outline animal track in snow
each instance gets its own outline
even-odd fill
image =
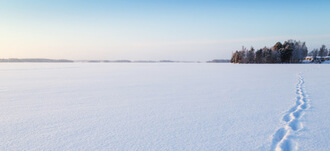
[[[304,84],[304,79],[300,73],[299,76],[299,81],[296,88],[297,88],[296,92],[297,96],[296,98],[295,105],[284,115],[282,119],[285,123],[284,127],[279,128],[273,136],[271,148],[271,151],[290,151],[297,150],[298,148],[298,144],[292,140],[293,135],[303,129],[303,125],[300,121],[304,114],[305,110],[309,108],[310,107],[309,102],[307,98],[307,96],[303,86]]]

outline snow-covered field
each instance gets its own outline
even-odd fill
[[[62,64],[12,63],[8,64],[4,63],[0,65],[0,150],[169,150],[238,151],[252,151],[286,150],[325,151],[330,150],[330,92],[330,65],[324,64],[241,65],[235,64],[133,64],[96,64],[80,63]]]

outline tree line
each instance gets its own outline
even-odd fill
[[[256,50],[252,47],[248,50],[243,45],[242,50],[234,52],[232,56],[231,61],[233,63],[300,63],[305,59],[307,55],[317,58],[317,56],[323,57],[326,56],[330,56],[330,53],[324,44],[320,49],[315,49],[309,53],[305,42],[302,42],[294,40],[289,40],[287,41],[286,41],[282,44],[281,42],[277,42],[274,46],[270,48],[266,47],[262,48],[263,49]]]
[[[330,56],[330,50],[327,49],[325,45],[322,45],[320,49],[313,49],[310,53],[309,51],[308,56],[310,56],[314,59],[312,60],[316,60],[317,57],[324,58],[326,56]]]

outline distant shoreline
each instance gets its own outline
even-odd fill
[[[23,59],[15,58],[11,58],[7,59],[0,59],[0,63],[230,63],[230,60],[228,59],[216,59],[209,61],[201,62],[203,61],[181,61],[163,60],[156,61],[150,60],[140,60],[136,61],[126,60],[77,60],[59,59],[55,59],[35,58],[21,58]]]
[[[30,58],[22,59],[14,58],[10,58],[8,59],[0,59],[0,63],[72,63],[75,61],[64,59],[52,59],[36,58]]]

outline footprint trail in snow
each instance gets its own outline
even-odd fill
[[[284,115],[282,120],[285,122],[285,125],[277,130],[273,137],[271,149],[271,151],[294,151],[298,149],[298,143],[294,142],[293,138],[299,131],[303,129],[303,125],[300,120],[303,116],[305,112],[305,110],[309,108],[310,106],[309,101],[307,98],[307,96],[303,86],[304,84],[304,79],[300,73],[299,76],[299,81],[297,85],[296,92],[297,95],[295,105]]]

